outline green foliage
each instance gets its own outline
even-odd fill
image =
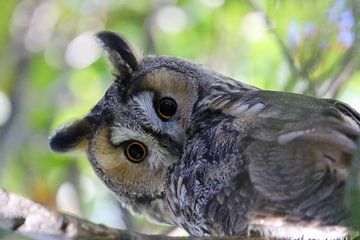
[[[130,223],[123,225],[118,204],[97,179],[84,156],[63,156],[51,152],[48,146],[48,135],[60,124],[85,114],[102,95],[111,81],[111,75],[106,64],[91,39],[92,34],[105,29],[121,33],[144,54],[172,55],[189,59],[206,65],[222,73],[261,88],[276,90],[284,90],[329,97],[336,96],[360,110],[360,72],[358,66],[358,48],[359,12],[358,1],[344,0],[311,1],[283,0],[260,1],[210,0],[193,1],[189,0],[168,1],[146,0],[105,0],[101,1],[83,0],[79,1],[63,0],[32,1],[28,0],[9,0],[3,2],[0,18],[0,176],[1,186],[24,195],[52,207],[58,207],[116,227],[128,226],[136,230],[154,232],[165,231],[160,227],[154,227],[140,218],[126,217]],[[11,113],[5,111],[9,99],[11,103]]]

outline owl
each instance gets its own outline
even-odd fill
[[[217,73],[201,65],[177,58],[162,56],[146,56],[141,59],[137,57],[123,38],[112,32],[100,32],[97,37],[113,69],[114,81],[100,100],[87,115],[60,128],[50,138],[50,146],[54,151],[65,152],[78,149],[86,152],[91,165],[98,176],[124,206],[134,213],[143,215],[155,221],[183,227],[193,236],[219,236],[243,234],[253,230],[270,237],[305,237],[307,229],[315,226],[319,229],[337,225],[335,231],[342,236],[348,234],[349,215],[344,203],[344,189],[349,168],[360,132],[360,115],[349,106],[336,100],[316,98],[290,93],[261,90]]]

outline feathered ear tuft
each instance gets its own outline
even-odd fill
[[[75,150],[75,149],[84,150],[87,148],[88,142],[88,137],[92,132],[92,127],[86,119],[76,120],[58,129],[50,138],[50,146],[53,151],[60,152],[67,152]]]
[[[129,76],[130,74],[138,69],[139,65],[138,61],[135,56],[129,45],[123,38],[116,34],[112,32],[107,31],[103,31],[96,35],[98,41],[100,45],[104,50],[108,57],[110,64],[113,68],[115,72],[114,73],[117,77],[123,78]]]

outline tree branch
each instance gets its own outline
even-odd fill
[[[360,26],[357,24],[353,25],[354,41],[352,45],[348,50],[344,58],[343,62],[342,67],[338,73],[330,80],[330,83],[326,89],[319,95],[323,97],[333,98],[337,96],[340,89],[347,80],[349,80],[356,70],[358,70],[359,64],[358,58],[359,56],[359,46],[358,46],[360,34]],[[349,3],[352,10],[354,18],[354,22],[359,22],[360,18],[360,14],[359,10],[360,6],[360,1],[354,1]]]
[[[275,30],[274,25],[266,11],[262,9],[259,5],[256,0],[250,0],[248,1],[253,10],[259,12],[263,14],[267,29],[274,37],[276,42],[279,47],[289,66],[293,76],[295,79],[300,76],[301,76],[306,79],[309,78],[303,74],[302,70],[297,67],[294,59],[291,52],[288,48],[285,43],[282,39],[279,33]]]
[[[353,74],[356,70],[358,65],[357,59],[353,58],[347,62],[339,72],[330,82],[330,83],[327,87],[322,93],[318,94],[320,98],[321,97],[332,98],[336,97],[341,87]]]
[[[231,237],[214,237],[208,238],[186,237],[173,237],[158,235],[146,235],[134,232],[123,230],[109,228],[100,224],[96,224],[80,218],[66,214],[57,212],[23,197],[17,195],[0,188],[0,228],[18,233],[31,238],[44,240],[53,239],[77,239],[98,240],[96,239],[119,240],[198,240],[202,239],[215,240],[260,240],[264,238],[243,236]]]

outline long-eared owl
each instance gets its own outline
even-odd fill
[[[53,150],[63,152],[78,149],[85,151],[95,172],[121,203],[135,213],[144,214],[155,221],[182,226],[192,235],[209,236],[241,234],[269,219],[282,219],[284,223],[312,224],[317,226],[346,225],[349,219],[344,203],[344,188],[360,128],[360,115],[349,106],[336,100],[316,98],[290,93],[261,90],[217,73],[203,66],[177,58],[161,56],[146,56],[141,59],[137,58],[124,39],[111,32],[100,32],[97,37],[111,64],[115,78],[103,97],[86,116],[59,129],[51,136],[50,145]],[[269,236],[287,236],[287,232],[278,225],[257,230]]]

